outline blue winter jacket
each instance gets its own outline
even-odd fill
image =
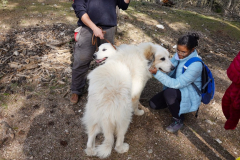
[[[195,49],[189,56],[183,59],[179,59],[177,53],[175,53],[175,54],[171,60],[174,66],[176,66],[176,74],[174,77],[174,71],[170,72],[168,75],[160,71],[159,71],[153,76],[158,80],[165,86],[169,88],[179,89],[181,92],[181,100],[180,107],[179,116],[182,114],[192,112],[197,110],[201,103],[201,96],[198,95],[196,91],[191,84],[193,81],[200,90],[201,86],[201,82],[202,64],[201,62],[195,62],[190,65],[184,73],[182,73],[182,70],[184,65],[190,58],[195,57],[199,57],[197,52]]]

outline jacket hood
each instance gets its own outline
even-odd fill
[[[240,84],[240,51],[238,54],[234,59],[227,70],[227,74],[229,78],[233,83]]]

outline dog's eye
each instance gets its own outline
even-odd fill
[[[166,59],[164,58],[159,59],[163,61]]]
[[[104,48],[102,51],[106,51],[107,49]]]

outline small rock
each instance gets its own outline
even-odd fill
[[[164,26],[160,24],[155,26],[159,28],[161,29],[164,29]]]
[[[68,145],[68,142],[63,140],[62,141],[61,139],[60,144],[65,147]]]
[[[148,151],[149,154],[153,153],[153,151],[154,150],[150,149]]]
[[[14,50],[13,55],[18,56],[19,54],[19,52],[18,51],[15,51]]]
[[[176,49],[177,47],[177,45],[174,45],[173,48]]]
[[[206,119],[205,122],[210,123],[208,124],[213,125],[213,122],[209,120]]]
[[[221,140],[217,139],[214,139],[220,144],[223,142]]]
[[[69,131],[67,130],[64,131],[66,132],[64,133],[69,134]]]

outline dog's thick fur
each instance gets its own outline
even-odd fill
[[[137,45],[121,45],[115,50],[110,44],[106,43],[101,45],[98,52],[95,54],[95,58],[101,61],[107,59],[106,63],[93,70],[88,76],[89,81],[88,100],[82,121],[86,128],[88,139],[86,153],[91,156],[95,155],[101,158],[107,158],[111,153],[112,147],[114,143],[114,133],[117,137],[115,149],[118,153],[123,153],[128,151],[129,147],[128,143],[124,143],[124,137],[130,123],[133,111],[137,115],[143,115],[144,111],[138,109],[139,99],[142,91],[148,79],[152,76],[148,69],[152,65],[168,73],[173,68],[172,64],[168,58],[169,54],[167,50],[160,46],[152,43],[144,43]],[[95,141],[96,135],[101,132],[103,133],[105,138],[102,144],[95,148]]]

